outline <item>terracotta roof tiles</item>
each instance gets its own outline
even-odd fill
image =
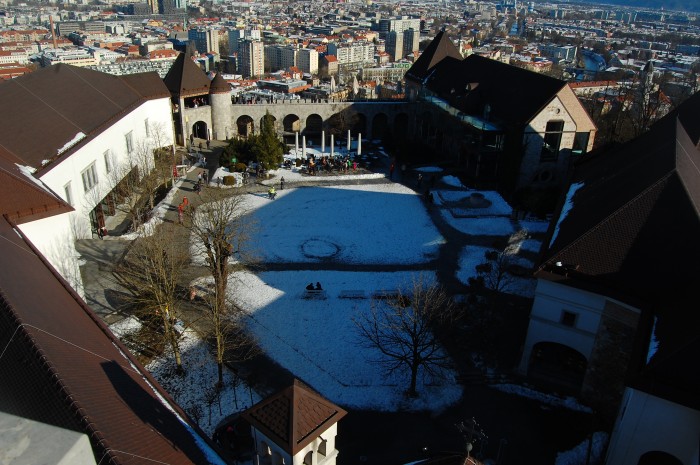
[[[315,437],[321,434],[345,415],[345,411],[304,386],[296,379],[293,385],[255,405],[241,414],[249,423],[273,440],[287,452],[293,455],[310,443]]]

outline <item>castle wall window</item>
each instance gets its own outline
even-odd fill
[[[72,190],[71,184],[69,181],[64,187],[65,199],[68,204],[73,205]]]
[[[569,327],[575,328],[578,315],[578,314],[569,311],[563,310],[561,315],[560,322],[563,325]]]
[[[588,132],[577,132],[575,135],[574,141],[572,149],[572,153],[579,155],[585,154],[587,150],[590,133]]]
[[[558,157],[564,126],[564,121],[552,120],[547,123],[544,137],[544,141],[541,153],[541,161],[556,161]]]
[[[128,154],[132,153],[134,148],[133,145],[133,132],[129,131],[125,136],[126,149]]]
[[[97,176],[94,161],[89,167],[84,170],[81,175],[85,193],[86,192],[93,188],[97,183]]]

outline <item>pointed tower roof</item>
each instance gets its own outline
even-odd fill
[[[452,57],[458,60],[462,60],[462,57],[457,48],[449,38],[443,29],[437,35],[407,72],[406,77],[417,81],[421,81],[427,76],[429,71],[438,63],[447,56]]]
[[[170,91],[172,95],[184,97],[207,94],[209,92],[210,82],[206,75],[191,59],[187,53],[181,53],[177,58],[168,72],[164,79],[164,83]]]
[[[293,385],[259,403],[242,413],[243,417],[253,426],[272,440],[292,456],[296,454],[334,424],[338,422],[347,412],[314,392],[295,379]]]
[[[217,73],[214,78],[211,82],[209,92],[211,94],[225,94],[230,93],[231,88],[227,82],[222,77],[221,73]]]

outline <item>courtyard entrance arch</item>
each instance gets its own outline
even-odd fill
[[[193,124],[192,129],[192,134],[197,138],[205,139],[209,139],[207,123],[203,121],[198,121]]]
[[[237,131],[238,135],[243,137],[247,137],[254,134],[254,122],[252,118],[247,115],[243,115],[238,118],[236,123],[237,127]]]
[[[572,393],[578,393],[582,386],[587,366],[587,360],[580,352],[568,346],[552,342],[538,342],[533,348],[528,366],[528,379],[544,386],[566,391]]]

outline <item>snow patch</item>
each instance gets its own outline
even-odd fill
[[[656,329],[658,320],[658,316],[654,316],[652,330],[649,342],[646,360],[646,364],[648,365],[655,354],[658,350],[659,346],[659,341],[656,335]]]
[[[560,215],[556,224],[552,237],[550,241],[549,247],[551,247],[558,235],[559,229],[561,224],[564,220],[570,211],[574,207],[573,200],[574,196],[578,190],[585,186],[583,182],[579,182],[571,185],[567,193],[566,199]]]
[[[86,136],[83,132],[78,132],[75,136],[62,147],[57,150],[57,155],[59,155],[66,151],[86,137]]]

